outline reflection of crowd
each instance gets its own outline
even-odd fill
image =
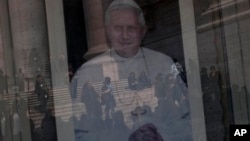
[[[45,113],[41,123],[40,127],[36,128],[35,127],[34,121],[31,119],[30,115],[33,111],[28,105],[27,101],[22,97],[18,94],[17,94],[12,102],[10,104],[9,101],[10,99],[6,96],[0,96],[0,114],[1,112],[0,119],[0,126],[1,124],[0,133],[0,140],[3,141],[11,141],[9,140],[16,141],[56,141],[56,131],[55,120],[51,114],[51,110],[48,109]]]
[[[0,96],[1,116],[1,130],[0,135],[2,140],[5,141],[11,141],[9,140],[18,141],[22,140],[24,141],[28,141],[35,140],[36,135],[35,134],[35,128],[33,120],[29,117],[29,113],[30,111],[28,107],[28,103],[21,96],[17,94],[15,97],[14,101],[12,101],[10,105],[7,98],[7,97]]]
[[[144,72],[143,70],[140,74],[138,80],[136,77],[134,72],[131,72],[128,77],[128,81],[129,89],[132,90],[141,90],[145,88],[149,88],[151,85],[150,79],[149,81],[147,74],[146,76],[145,70]]]
[[[56,120],[52,117],[51,110],[47,109],[47,102],[49,94],[49,90],[43,77],[39,74],[36,79],[35,84],[35,90],[30,93],[26,93],[24,87],[24,75],[21,68],[19,69],[16,74],[13,88],[15,88],[15,91],[10,91],[10,94],[6,95],[1,93],[0,96],[0,126],[1,124],[0,133],[0,141],[11,141],[9,140],[17,141],[43,141],[41,140],[48,141],[55,141],[56,133],[56,129],[55,124],[51,124]],[[30,114],[36,115],[34,114],[38,112],[41,112],[37,115],[43,118],[41,124],[39,127],[35,127],[34,121],[31,119]],[[29,104],[30,94],[37,96],[39,104],[38,106]],[[7,88],[3,86],[3,92],[6,93]],[[7,83],[2,82],[6,85]]]
[[[77,137],[82,138],[76,140],[86,140],[86,139],[102,137],[106,139],[114,140],[114,139],[127,141],[127,138],[132,131],[139,126],[138,124],[139,116],[143,114],[144,117],[150,118],[154,119],[156,123],[161,123],[161,130],[164,129],[168,130],[170,127],[174,133],[175,130],[184,135],[180,137],[171,136],[172,132],[165,133],[164,136],[168,136],[176,140],[176,138],[181,139],[187,138],[187,140],[190,140],[189,129],[190,126],[186,123],[182,121],[178,122],[171,122],[177,120],[189,120],[189,109],[187,91],[184,86],[187,85],[182,81],[178,81],[177,76],[170,74],[165,76],[159,73],[152,84],[146,83],[146,87],[142,87],[142,81],[138,81],[138,87],[140,91],[142,88],[155,87],[155,96],[158,100],[158,105],[155,111],[152,111],[152,109],[149,105],[145,104],[142,107],[138,106],[133,112],[132,116],[134,123],[133,127],[130,129],[124,120],[124,113],[119,110],[114,110],[116,106],[116,102],[114,98],[113,92],[116,87],[111,86],[111,81],[110,77],[105,77],[103,84],[101,87],[100,96],[98,94],[92,83],[88,80],[83,87],[81,95],[81,100],[84,104],[86,108],[86,113],[80,116],[80,118],[72,117],[74,122],[75,122]],[[134,78],[134,74],[130,72],[129,77]],[[98,133],[98,136],[93,133],[93,134],[89,131],[94,131]],[[80,123],[83,126],[78,127]],[[109,132],[105,132],[108,128]],[[130,135],[135,139],[134,135]],[[140,79],[143,80],[149,80],[147,79]],[[102,112],[102,106],[104,107]],[[159,138],[160,141],[163,138]],[[104,118],[101,116],[104,115]],[[142,112],[138,111],[141,110]]]
[[[16,73],[14,81],[14,87],[10,87],[9,84],[11,80],[8,79],[10,79],[8,75],[5,72],[5,75],[3,71],[0,67],[0,94],[7,94],[9,93],[9,89],[13,89],[15,86],[16,91],[14,92],[20,92],[18,93],[22,92],[21,93],[25,91],[25,86],[24,73],[23,73],[21,68],[20,67]]]
[[[201,81],[203,94],[204,110],[206,127],[208,140],[218,141],[223,140],[224,136],[224,131],[223,122],[223,113],[221,97],[222,93],[221,94],[222,90],[221,78],[220,74],[218,70],[216,70],[215,66],[211,66],[209,73],[207,69],[208,68],[203,67],[201,70]]]

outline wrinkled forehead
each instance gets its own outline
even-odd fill
[[[132,6],[128,5],[124,5],[120,4],[122,5],[118,5],[108,8],[110,9],[107,9],[106,13],[110,13],[115,10],[120,10],[127,9],[135,11],[139,16],[140,11],[141,13],[140,9],[138,9]]]
[[[110,13],[108,12],[114,9],[130,8],[132,8],[138,10],[139,13],[142,12],[142,11],[139,5],[133,0],[113,0],[110,4],[106,11],[106,13]]]
[[[113,11],[124,9],[130,9],[134,11],[135,11],[136,17],[135,15],[136,19],[137,20],[141,27],[145,28],[146,26],[146,25],[143,12],[140,6],[133,0],[113,0],[105,12],[105,25],[108,26],[109,26],[110,18],[110,13]],[[123,17],[122,14],[121,17]]]
[[[123,12],[129,13],[133,13],[137,19],[138,21],[139,19],[139,14],[140,14],[138,10],[130,6],[125,6],[127,7],[124,7],[120,8],[122,7],[110,9],[108,14],[108,18],[104,19],[108,21],[113,17],[111,16],[113,16],[119,13],[125,13]],[[118,15],[122,17],[124,15]]]
[[[138,22],[139,24],[139,19],[138,15],[137,15],[135,10],[131,9],[119,9],[111,11],[109,21],[107,22],[111,22],[115,20],[122,19],[126,19],[127,17],[128,22],[132,20]]]

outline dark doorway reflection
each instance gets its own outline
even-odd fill
[[[83,7],[82,0],[63,0],[64,10],[65,21],[66,37],[67,44],[68,60],[70,68],[74,72],[76,71],[78,67],[86,61],[83,57],[83,56],[87,50],[88,49],[87,44],[85,24],[84,12]]]

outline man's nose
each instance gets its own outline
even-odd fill
[[[129,39],[129,34],[126,28],[124,28],[122,32],[122,38],[125,40]]]

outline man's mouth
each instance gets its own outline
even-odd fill
[[[129,42],[121,42],[120,44],[125,45],[129,45],[133,43]]]

